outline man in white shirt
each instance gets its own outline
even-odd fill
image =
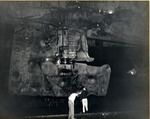
[[[75,119],[74,116],[74,102],[77,96],[79,96],[80,93],[81,95],[81,91],[77,91],[76,93],[72,93],[68,98],[68,102],[69,110],[69,114],[68,119]]]

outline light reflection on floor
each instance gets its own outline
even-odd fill
[[[145,115],[141,115],[141,112],[104,112],[100,113],[91,113],[79,114],[75,114],[75,118],[78,119],[148,119],[148,114],[147,116]],[[62,114],[64,115],[49,115],[33,116],[26,116],[25,119],[68,119],[68,115],[66,114]]]

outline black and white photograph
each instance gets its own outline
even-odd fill
[[[149,119],[149,1],[78,1],[0,1],[0,118],[5,119],[77,119]]]

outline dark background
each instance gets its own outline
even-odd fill
[[[107,94],[105,97],[90,96],[88,97],[89,101],[89,113],[105,112],[109,112],[111,113],[115,112],[119,113],[119,112],[123,113],[130,112],[138,119],[148,119],[149,91],[149,82],[148,77],[149,69],[148,71],[149,62],[148,57],[149,59],[148,53],[149,55],[148,48],[148,44],[138,44],[130,46],[125,43],[118,47],[114,46],[110,47],[103,47],[105,46],[100,47],[99,45],[94,48],[89,46],[89,52],[90,56],[95,57],[94,62],[88,64],[97,66],[96,65],[100,66],[104,64],[109,64],[112,69],[112,71]],[[0,107],[1,117],[14,116],[37,115],[47,115],[68,114],[68,105],[67,98],[62,97],[56,98],[52,97],[30,96],[22,96],[12,95],[8,94],[9,71],[10,65],[11,51],[15,25],[1,20],[0,23],[0,64]],[[131,75],[127,74],[127,71],[134,67],[134,62],[139,68],[136,75]],[[78,98],[75,103],[75,112],[80,114],[81,110],[81,103]],[[98,41],[100,45],[104,41]],[[130,56],[134,58],[131,62]],[[146,35],[145,39],[149,38]],[[102,53],[97,53],[100,51]],[[144,64],[141,63],[144,62]]]
[[[123,57],[121,57],[122,53],[118,53],[121,52],[125,53],[126,48],[121,47],[119,48],[111,47],[113,48],[108,48],[106,49],[104,48],[102,53],[105,55],[102,57],[106,59],[103,61],[97,58],[95,60],[92,65],[98,65],[100,66],[106,63],[111,65],[112,71],[109,85],[107,95],[104,97],[89,96],[89,113],[102,112],[124,112],[133,111],[136,113],[140,112],[140,114],[144,114],[146,116],[148,113],[148,77],[143,76],[143,80],[134,76],[128,75],[126,72],[133,65],[130,60],[124,60],[129,58]],[[60,97],[60,98],[49,97],[31,96],[23,96],[9,95],[8,92],[9,69],[10,63],[11,52],[12,42],[13,36],[14,26],[13,26],[9,24],[2,24],[1,31],[1,66],[1,103],[1,111],[2,115],[22,115],[28,115],[59,114],[64,114],[68,113],[67,98]],[[81,111],[81,103],[78,98],[75,104],[76,109],[76,113],[82,112]],[[140,51],[141,46],[139,49],[135,51],[133,55],[139,55],[139,52],[141,57],[145,57],[145,50],[141,53],[140,52]],[[111,55],[106,56],[108,55],[106,54],[111,54],[115,53],[116,55],[115,59],[111,60]],[[148,63],[148,58],[145,58],[146,62]],[[145,70],[146,66],[143,70]]]

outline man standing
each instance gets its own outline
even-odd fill
[[[77,96],[79,96],[80,93],[81,95],[81,91],[77,91],[76,93],[72,93],[69,97],[68,99],[69,113],[68,119],[75,119],[74,116],[74,102]]]
[[[80,96],[82,103],[82,112],[85,113],[85,110],[88,111],[88,106],[87,93],[86,88],[84,87]]]

